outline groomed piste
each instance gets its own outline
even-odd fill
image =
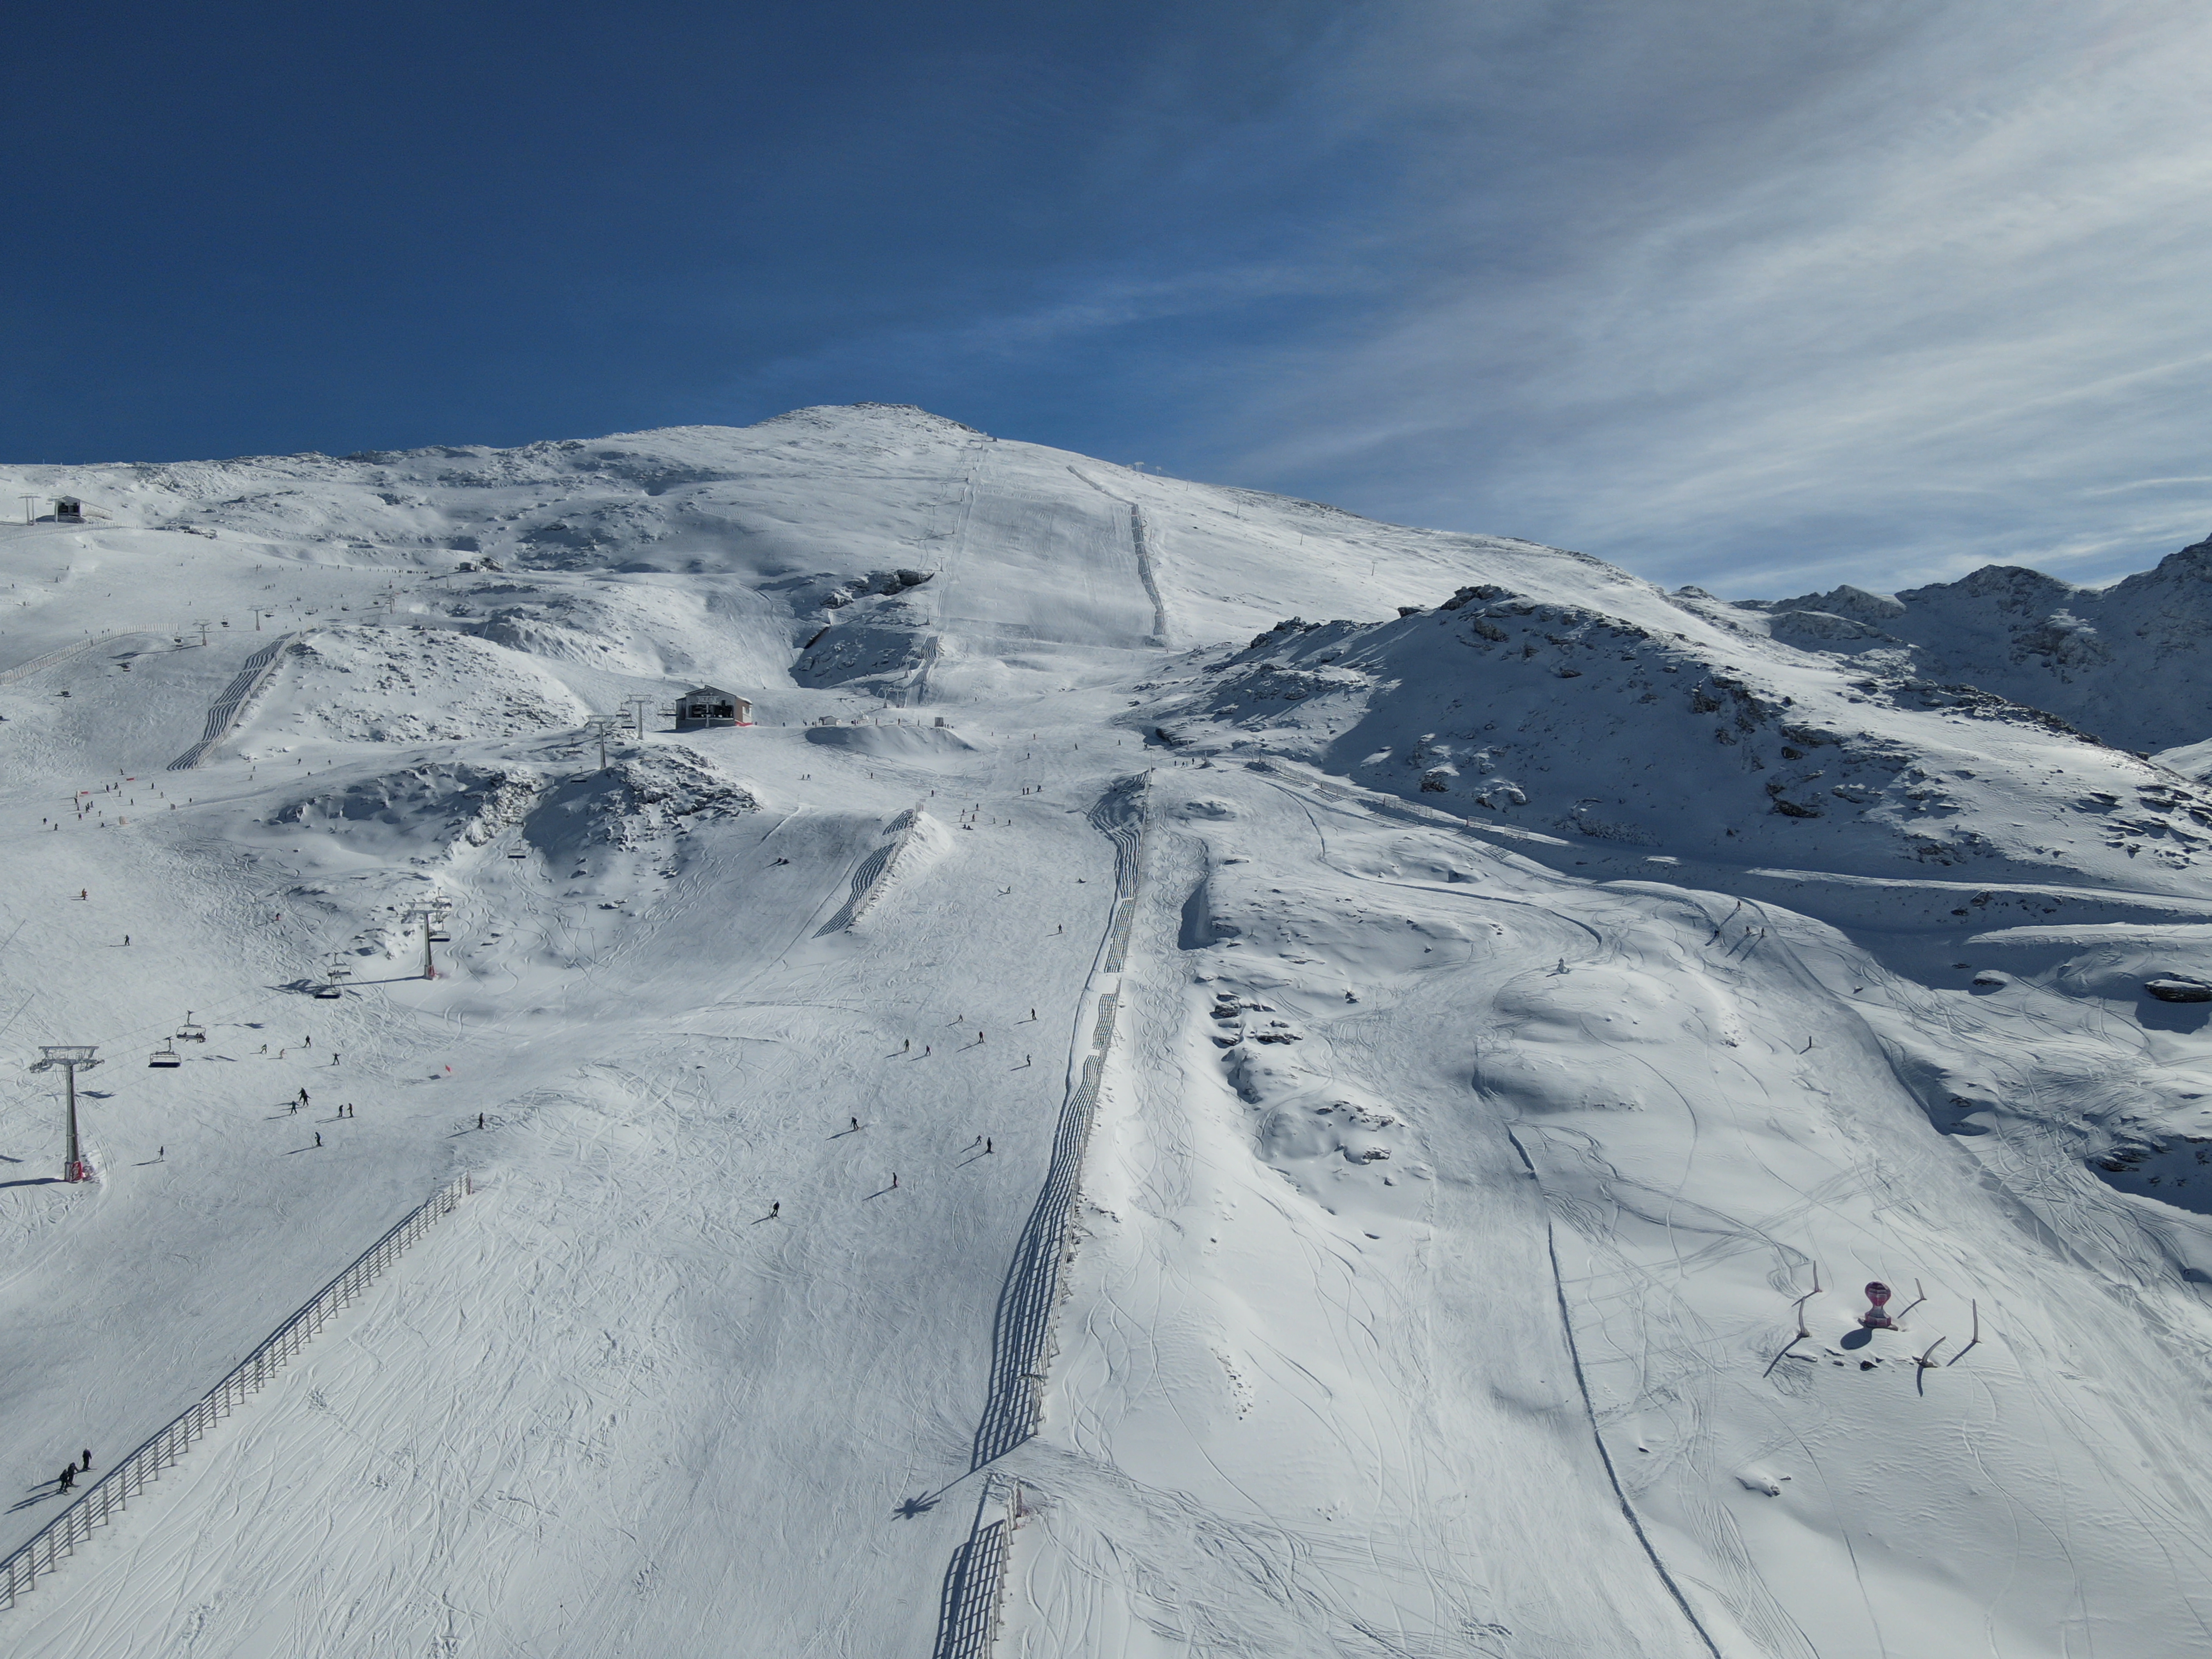
[[[2207,1647],[2206,1356],[2212,1353],[2212,824],[2196,651],[2091,650],[2081,628],[2205,629],[2202,544],[2101,595],[2036,578],[1733,605],[1532,543],[1378,525],[1328,507],[1135,472],[893,406],[525,447],[13,472],[18,489],[99,501],[106,520],[0,527],[11,606],[0,613],[0,1649],[43,1659],[412,1654],[1328,1659],[2183,1657]],[[751,726],[677,721],[678,693],[710,684],[750,701]],[[84,1182],[65,1181],[64,1044],[94,1051],[74,1086]],[[2063,674],[2035,652],[2064,609]]]

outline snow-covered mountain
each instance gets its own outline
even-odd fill
[[[1096,1656],[2178,1656],[2203,1650],[2212,1318],[2212,830],[2196,548],[2100,593],[2011,571],[1910,592],[1732,605],[1534,544],[1382,526],[1323,506],[1148,475],[891,406],[523,447],[7,471],[18,494],[81,498],[94,517],[0,528],[0,1420],[16,1486],[0,1552],[33,1537],[409,1211],[463,1172],[477,1188],[260,1389],[0,1613],[9,1653]],[[100,1045],[79,1092],[92,1182],[63,1183],[56,1077],[27,1064],[58,1042]],[[755,725],[672,729],[675,693],[706,683],[750,699]],[[1898,1329],[1861,1325],[1872,1279],[1897,1287]],[[57,1492],[59,1459],[90,1447],[83,1485]]]
[[[2172,553],[2154,568],[2101,588],[2080,587],[2027,568],[1990,566],[1956,580],[1885,595],[1844,586],[1826,593],[1743,605],[1765,614],[1771,638],[1828,653],[1910,659],[1923,678],[1966,682],[2016,701],[2052,711],[2123,747],[2153,752],[2201,740],[2208,696],[2212,696],[2212,538]]]

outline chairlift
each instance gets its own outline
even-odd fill
[[[507,855],[511,860],[520,860],[526,859],[529,855],[526,848],[516,848],[509,851]]]
[[[208,1040],[204,1027],[193,1022],[188,1018],[175,1035],[175,1040],[187,1040],[204,1043]]]
[[[181,1058],[174,1050],[172,1044],[165,1043],[163,1047],[153,1052],[148,1063],[150,1069],[173,1069],[181,1066]]]
[[[316,1000],[336,1000],[341,996],[340,988],[336,984],[325,982],[316,987],[312,994]]]

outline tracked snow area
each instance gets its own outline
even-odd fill
[[[42,1659],[335,1655],[1265,1656],[2176,1657],[2207,1648],[2212,1452],[2212,816],[2178,694],[2142,702],[2143,759],[2027,705],[1925,672],[1937,648],[1662,592],[1577,553],[1376,525],[1318,506],[1158,477],[866,405],[574,444],[15,473],[22,489],[72,488],[114,519],[2,529],[11,608],[0,619],[0,1333],[5,1552],[53,1519],[61,1460],[88,1446],[95,1480],[453,1174],[477,1189],[269,1383],[0,1614],[0,1648]],[[101,1046],[79,1094],[93,1182],[63,1183],[57,1085],[27,1063],[57,1042]],[[658,711],[702,680],[753,699],[755,726],[678,731]],[[601,752],[580,723],[637,696],[647,720]],[[1897,1286],[1901,1329],[1861,1327],[1869,1279]]]

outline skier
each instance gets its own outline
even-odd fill
[[[73,1463],[65,1463],[59,1477],[58,1490],[64,1492],[73,1488],[76,1471]]]
[[[82,1468],[88,1472],[91,1467],[92,1455],[90,1449],[87,1448],[82,1451]]]
[[[314,1133],[314,1145],[317,1148],[320,1148],[324,1143],[319,1131]]]
[[[296,1115],[299,1109],[297,1101],[295,1100],[288,1104],[288,1115]]]
[[[157,1161],[165,1161],[166,1152],[165,1146],[157,1146]]]
[[[931,1045],[925,1044],[925,1057],[928,1057],[932,1052]]]
[[[777,1218],[780,1215],[780,1200],[772,1202],[770,1212],[770,1218]]]
[[[485,1115],[480,1110],[477,1127],[479,1130],[484,1129],[486,1126]]]
[[[899,1181],[897,1174],[895,1170],[891,1175],[890,1181],[890,1188],[896,1190],[899,1187]]]
[[[298,1097],[299,1104],[302,1107],[307,1106],[310,1103],[309,1091],[303,1086],[299,1092]]]
[[[858,1132],[860,1127],[856,1115],[850,1118],[851,1128],[852,1132]]]
[[[910,1052],[910,1038],[902,1040],[902,1054]]]
[[[992,1140],[987,1137],[984,1143],[984,1150],[987,1155],[992,1154],[994,1150]]]
[[[129,946],[131,943],[131,936],[127,933],[124,935],[123,943],[125,947]]]

